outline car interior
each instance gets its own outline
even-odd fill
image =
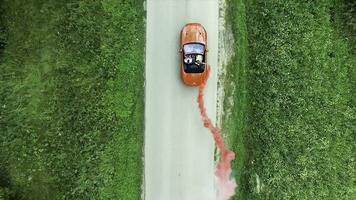
[[[184,72],[187,73],[200,73],[204,72],[205,68],[205,60],[204,55],[200,54],[186,54],[185,53],[183,62],[184,68]]]

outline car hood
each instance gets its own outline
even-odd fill
[[[202,26],[200,25],[189,25],[189,26],[184,28],[182,31],[182,39],[184,44],[187,43],[191,43],[198,42],[204,44],[206,44],[205,37],[206,39],[206,32]]]

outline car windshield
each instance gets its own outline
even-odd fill
[[[184,45],[184,50],[185,54],[204,54],[205,48],[203,44],[195,43],[190,43],[192,44],[188,44]]]

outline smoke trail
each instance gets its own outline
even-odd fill
[[[205,109],[203,95],[204,97],[204,91],[206,84],[206,80],[208,79],[210,72],[210,68],[209,66],[208,74],[206,79],[199,87],[198,101],[200,113],[205,127],[209,129],[219,150],[221,155],[218,163],[216,167],[215,175],[217,176],[217,185],[218,187],[217,200],[227,200],[235,194],[235,189],[237,185],[234,178],[230,178],[232,170],[231,167],[231,163],[235,158],[235,154],[226,147],[219,129],[213,125],[212,121],[208,116]]]

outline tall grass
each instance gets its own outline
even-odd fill
[[[39,0],[24,1],[15,0],[11,1],[1,1],[0,56],[0,178],[0,199],[114,199],[138,199],[141,194],[143,126],[143,84],[144,14],[142,1],[135,0],[125,1],[104,0],[100,1],[84,0],[49,1]]]
[[[234,199],[353,199],[356,195],[354,184],[355,178],[355,116],[355,67],[356,62],[353,50],[354,37],[350,34],[355,26],[353,12],[343,12],[352,9],[347,1],[322,1],[314,2],[280,1],[236,1],[229,1],[230,7],[245,6],[242,10],[230,10],[232,17],[231,22],[235,29],[244,30],[244,24],[235,21],[246,21],[248,45],[237,43],[235,48],[247,48],[248,55],[246,59],[235,57],[228,72],[235,75],[245,61],[247,73],[235,78],[235,85],[245,85],[241,79],[247,80],[247,103],[241,102],[243,90],[236,90],[242,94],[234,96],[236,102],[231,109],[238,113],[238,108],[248,107],[242,110],[247,119],[235,116],[225,121],[227,125],[235,123],[236,130],[226,129],[234,147],[245,161],[241,161],[243,166],[235,168],[240,181],[239,195]],[[245,38],[245,34],[234,31],[235,38]],[[238,14],[238,11],[245,11],[246,15]],[[236,140],[241,139],[243,144]]]

